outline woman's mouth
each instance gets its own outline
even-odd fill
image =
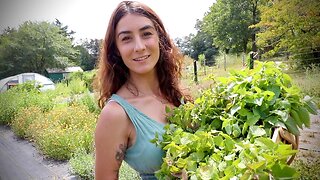
[[[150,57],[150,55],[145,55],[147,56],[144,56],[132,59],[135,61],[142,61]]]

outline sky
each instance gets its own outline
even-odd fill
[[[43,21],[54,22],[56,18],[65,25],[68,25],[69,29],[76,32],[74,35],[77,40],[84,39],[103,39],[106,31],[108,22],[111,14],[114,9],[121,0],[0,0],[0,31],[7,27],[17,27],[24,22],[28,20],[35,21]],[[154,10],[162,20],[166,29],[172,38],[187,36],[191,33],[197,32],[194,28],[197,19],[202,19],[205,13],[216,0],[199,0],[195,1],[189,0],[139,0]]]

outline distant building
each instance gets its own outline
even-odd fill
[[[46,76],[54,82],[58,82],[64,79],[68,76],[69,73],[76,72],[83,72],[83,69],[81,67],[77,66],[73,67],[67,67],[64,69],[54,68],[50,69],[46,69]]]

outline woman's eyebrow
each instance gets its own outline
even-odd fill
[[[130,31],[122,31],[118,33],[117,37],[118,37],[122,34],[130,34],[132,32]]]
[[[147,25],[143,26],[141,29],[140,27],[140,31],[143,31],[149,29],[156,29],[151,25]]]
[[[149,29],[154,29],[155,31],[155,28],[151,25],[147,25],[143,26],[143,27],[139,29],[139,31],[143,31]],[[117,37],[118,37],[122,34],[129,34],[132,32],[130,31],[122,31],[118,33]]]

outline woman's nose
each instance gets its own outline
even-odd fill
[[[143,40],[144,39],[142,39],[139,37],[138,36],[135,40],[135,50],[136,52],[145,50],[146,48],[145,44]]]

